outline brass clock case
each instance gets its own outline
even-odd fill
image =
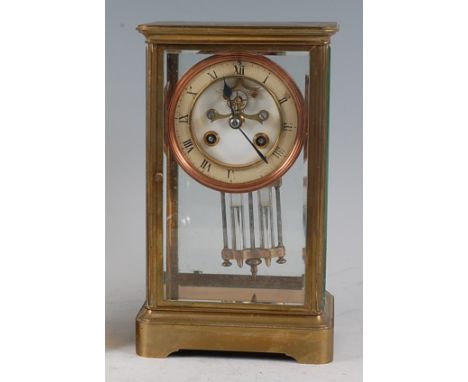
[[[145,35],[147,46],[147,152],[146,170],[147,182],[147,259],[146,300],[136,318],[136,352],[144,357],[163,357],[182,349],[194,349],[284,353],[303,363],[331,363],[333,356],[333,296],[325,290],[329,72],[331,36],[339,30],[336,23],[160,23],[139,25],[138,30]],[[304,80],[304,103],[300,91],[290,90],[301,109],[299,113],[301,133],[288,162],[268,179],[254,184],[233,185],[217,184],[203,178],[195,171],[190,175],[201,183],[221,191],[221,205],[228,199],[241,199],[242,192],[273,183],[281,177],[285,186],[291,173],[297,193],[287,193],[293,201],[305,205],[303,215],[283,209],[303,230],[303,242],[299,242],[293,255],[288,237],[272,246],[257,245],[216,247],[214,251],[197,251],[197,246],[202,240],[196,231],[194,236],[199,243],[184,242],[182,229],[183,201],[207,210],[213,204],[201,204],[192,197],[191,190],[203,187],[197,182],[191,182],[189,192],[184,185],[189,177],[180,168],[188,173],[193,170],[185,161],[171,136],[174,102],[183,87],[181,83],[208,64],[202,60],[179,79],[180,60],[186,52],[212,56],[207,60],[224,60],[236,57],[265,64],[280,76],[283,70],[264,56],[284,54],[286,60],[297,52],[308,57],[301,75]],[[293,276],[281,273],[268,274],[258,267],[258,274],[245,270],[234,272],[236,264],[262,258],[263,266],[286,267],[294,260],[301,262],[301,273]],[[196,259],[201,252],[219,265],[215,272],[204,272],[193,269],[186,270],[179,268],[181,257]],[[225,233],[218,219],[205,229],[214,242]],[[287,171],[303,148],[304,161],[295,163],[303,172]],[[282,77],[289,89],[298,89],[286,72]],[[214,190],[202,190],[207,198],[213,196]],[[294,231],[285,218],[284,227]],[[220,262],[233,263],[231,267],[223,267]],[[171,149],[165,150],[164,142],[169,142]],[[249,198],[265,189],[249,193]],[[212,119],[219,118],[215,113],[209,113]],[[205,224],[209,220],[202,210]],[[298,196],[303,189],[304,200]],[[287,263],[275,261],[287,259]]]

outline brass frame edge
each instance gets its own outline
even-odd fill
[[[324,306],[325,276],[326,234],[327,173],[328,155],[328,106],[329,84],[329,45],[313,47],[310,51],[310,76],[309,96],[308,141],[307,152],[308,156],[307,201],[306,260],[306,273],[310,278],[306,278],[306,302],[310,302],[309,309],[319,315]]]
[[[338,31],[339,27],[337,23],[321,23],[311,24],[305,25],[290,24],[260,25],[256,26],[250,25],[205,25],[187,24],[183,25],[171,24],[144,24],[138,25],[136,29],[146,37],[148,41],[157,41],[161,43],[171,43],[222,42],[227,44],[239,42],[248,44],[255,43],[284,43],[288,42],[297,45],[323,43]]]

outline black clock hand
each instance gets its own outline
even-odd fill
[[[238,126],[234,127],[234,125],[230,123],[231,127],[239,130],[250,144],[255,150],[259,156],[264,162],[268,164],[268,160],[266,158],[249,138],[241,128],[240,125],[241,123],[239,119],[238,124]],[[223,78],[224,83],[223,92],[223,97],[228,100],[228,103],[232,113],[233,118],[233,120],[236,115],[232,106],[231,96],[232,94],[232,88],[228,86],[225,80],[225,78]],[[235,118],[238,119],[238,117]]]
[[[248,137],[243,130],[239,127],[238,129],[243,135],[255,150],[259,156],[264,162],[268,164],[268,160],[267,159],[260,151],[255,145]]]
[[[226,82],[224,77],[223,79],[224,83],[223,92],[223,96],[227,101],[233,116],[235,115],[235,113],[232,106],[231,96],[232,94],[232,89]]]

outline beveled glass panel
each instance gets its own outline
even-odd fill
[[[299,306],[304,305],[305,291],[304,285],[305,263],[305,223],[307,184],[307,150],[303,147],[297,159],[289,170],[271,186],[249,192],[233,193],[216,191],[200,184],[185,172],[176,162],[166,142],[164,181],[165,185],[164,206],[165,225],[164,230],[164,248],[165,299],[174,301],[247,303],[293,305]],[[176,81],[195,64],[212,54],[202,54],[196,51],[165,51],[166,102],[167,106]],[[270,52],[266,57],[281,66],[292,78],[305,99],[308,85],[309,52]],[[304,115],[308,115],[308,104],[304,101]]]

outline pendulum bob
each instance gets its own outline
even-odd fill
[[[231,261],[235,261],[239,267],[243,266],[244,262],[251,267],[251,272],[254,277],[257,273],[257,268],[264,260],[266,267],[270,267],[272,259],[277,259],[276,261],[283,265],[286,261],[284,258],[285,254],[285,250],[283,246],[266,249],[264,248],[253,248],[255,249],[248,248],[241,250],[233,250],[225,247],[222,251],[223,266],[227,267],[232,265]]]

